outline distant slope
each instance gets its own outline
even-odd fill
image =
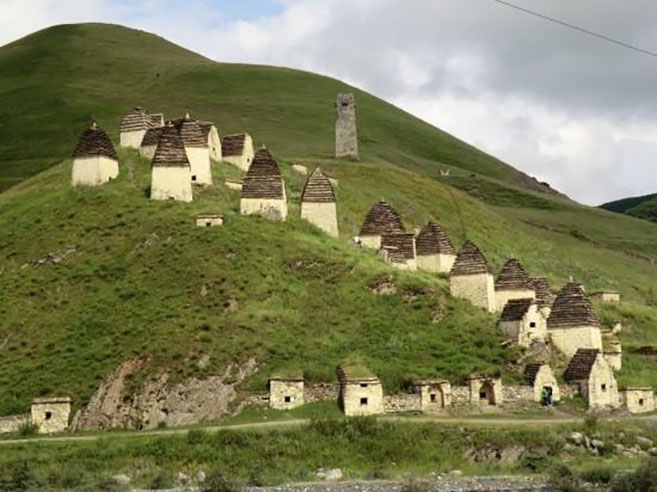
[[[637,218],[654,222],[657,222],[657,194],[652,194],[643,196],[627,198],[607,203],[600,206],[600,208],[610,211],[629,215]]]
[[[151,34],[113,25],[84,24],[56,26],[39,32],[0,48],[0,191],[70,155],[77,135],[93,117],[111,132],[116,133],[121,116],[137,104],[173,117],[189,111],[194,115],[215,121],[223,133],[249,131],[258,143],[264,142],[275,151],[290,156],[331,157],[333,148],[334,102],[337,91],[355,90],[336,80],[296,70],[263,66],[216,63]],[[521,172],[385,102],[356,89],[361,150],[364,160],[381,160],[437,177],[441,168],[452,168],[454,172],[476,173],[527,189],[555,193]]]

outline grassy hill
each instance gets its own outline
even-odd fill
[[[602,209],[618,213],[626,214],[637,218],[655,222],[657,222],[657,194],[653,194],[637,197],[629,198],[607,203],[600,206]]]
[[[347,240],[356,234],[367,210],[383,195],[401,213],[409,230],[432,219],[441,221],[457,245],[470,237],[485,251],[496,272],[508,256],[518,257],[534,275],[546,275],[559,287],[572,275],[590,289],[617,288],[627,302],[620,308],[601,309],[607,323],[624,320],[627,346],[656,343],[657,293],[654,289],[657,225],[580,205],[546,191],[521,173],[370,95],[357,92],[363,160],[356,162],[331,160],[334,95],[346,86],[331,79],[286,69],[214,63],[148,34],[103,24],[53,27],[0,49],[0,143],[2,180],[12,187],[0,195],[0,306],[0,415],[26,410],[31,397],[55,393],[73,395],[77,404],[83,403],[120,362],[137,355],[150,357],[139,378],[167,370],[173,379],[222,373],[228,362],[256,357],[261,371],[247,384],[262,390],[268,374],[293,366],[302,369],[309,380],[332,380],[337,362],[358,354],[393,392],[413,377],[446,377],[456,381],[473,371],[501,371],[507,380],[518,379],[513,366],[516,355],[502,348],[493,317],[447,295],[447,280],[423,273],[399,273],[385,266],[373,253],[353,248]],[[120,116],[136,103],[175,117],[188,110],[195,116],[216,121],[222,133],[248,130],[258,143],[265,142],[282,163],[290,202],[290,220],[282,225],[239,216],[239,195],[222,186],[221,179],[241,176],[234,167],[214,165],[215,187],[196,190],[193,204],[149,201],[149,164],[131,151],[121,151],[122,172],[118,180],[96,189],[70,188],[71,154],[78,135],[94,117],[116,140]],[[320,165],[339,180],[340,240],[329,239],[298,218],[298,202],[304,178],[291,171],[291,163]],[[624,381],[649,383],[657,379],[650,362],[628,354]],[[196,228],[191,220],[198,212],[218,211],[227,215],[224,228]],[[381,282],[394,282],[397,293],[385,296],[372,292]],[[453,170],[449,178],[437,177],[445,165]],[[133,161],[136,172],[131,180],[125,164]]]

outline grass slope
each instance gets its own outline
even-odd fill
[[[655,222],[657,222],[657,194],[653,194],[637,197],[629,198],[607,203],[600,206],[603,209],[618,213],[626,214],[637,218]]]

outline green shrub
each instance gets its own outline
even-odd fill
[[[208,476],[201,487],[201,492],[238,492],[242,489],[237,483],[226,477],[221,471],[215,471]]]

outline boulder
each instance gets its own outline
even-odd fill
[[[652,447],[654,442],[650,439],[640,436],[639,435],[636,439],[637,444],[641,446],[642,447]]]
[[[316,474],[317,478],[327,481],[332,481],[332,482],[341,480],[343,478],[343,474],[342,470],[338,468],[332,469],[328,469],[320,468]]]
[[[577,432],[573,432],[569,437],[569,440],[578,446],[581,446],[584,441],[584,437],[582,433]]]
[[[132,479],[128,476],[124,474],[119,474],[121,475],[116,475],[111,477],[110,480],[116,484],[121,486],[125,486],[130,484],[131,480]]]

